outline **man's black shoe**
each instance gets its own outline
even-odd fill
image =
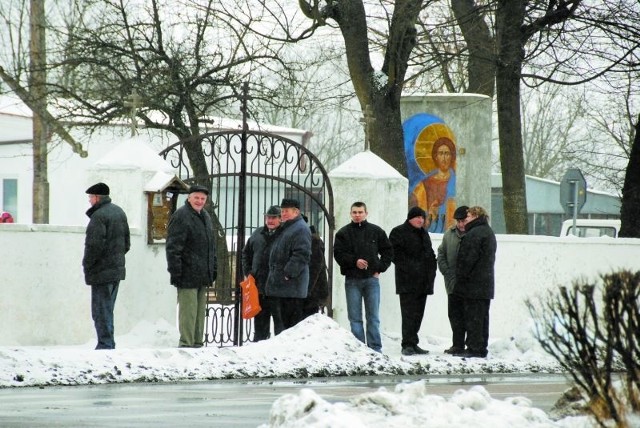
[[[476,352],[468,350],[463,353],[455,355],[464,358],[486,358],[488,351]]]
[[[465,349],[452,346],[452,347],[449,348],[444,350],[444,353],[453,355],[460,354],[464,353],[464,350]]]
[[[424,355],[429,353],[429,351],[421,348],[417,345],[413,347],[415,354]]]
[[[403,349],[402,347],[401,353],[402,355],[407,356],[415,355],[416,353],[415,349],[412,347],[404,347]]]

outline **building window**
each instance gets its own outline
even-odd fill
[[[10,213],[14,219],[14,221],[18,221],[18,199],[17,195],[18,185],[18,179],[2,179],[2,208],[0,211],[5,211]]]

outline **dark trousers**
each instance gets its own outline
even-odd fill
[[[98,342],[95,349],[115,349],[114,330],[114,318],[113,314],[119,286],[119,280],[114,282],[96,285],[91,285],[91,310]]]
[[[269,298],[263,294],[259,294],[259,302],[261,307],[261,311],[254,317],[254,336],[253,341],[256,342],[270,338],[271,313],[271,309],[269,305]]]
[[[315,314],[320,313],[320,309],[321,309],[320,305],[316,299],[310,298],[309,297],[303,300],[302,319],[306,319],[306,318]]]
[[[290,298],[269,296],[269,303],[274,323],[274,331],[275,335],[279,335],[282,331],[295,325],[303,319],[302,312],[304,298]]]
[[[461,350],[465,350],[465,338],[466,332],[465,328],[464,305],[464,300],[462,297],[452,294],[448,294],[448,319],[449,319],[452,332],[452,344],[454,348],[458,348]]]
[[[399,293],[402,325],[402,348],[418,346],[419,341],[418,334],[423,318],[426,305],[427,295],[425,294],[411,293]]]
[[[482,353],[487,352],[489,332],[489,317],[490,299],[464,299],[464,306],[465,328],[467,332],[467,348],[472,352]]]

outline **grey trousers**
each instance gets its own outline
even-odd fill
[[[178,298],[178,318],[180,338],[179,343],[179,347],[199,347],[203,345],[204,328],[206,305],[206,287],[198,288],[177,288]]]

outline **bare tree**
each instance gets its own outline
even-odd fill
[[[49,223],[49,192],[47,160],[48,147],[52,131],[58,134],[63,140],[71,145],[74,152],[83,157],[87,156],[81,145],[75,141],[67,131],[47,109],[46,58],[46,22],[44,1],[30,0],[29,5],[25,0],[14,3],[3,3],[0,7],[0,17],[6,24],[2,36],[5,45],[11,53],[11,59],[5,58],[10,68],[0,67],[0,80],[33,111],[33,211],[32,222],[37,223]],[[25,30],[28,15],[29,31]],[[27,55],[30,60],[27,67]],[[27,48],[25,40],[29,41]]]
[[[401,0],[393,3],[381,2],[376,6],[366,5],[361,1],[346,2],[330,0],[300,0],[300,9],[309,20],[305,27],[290,16],[281,14],[284,2],[259,1],[266,13],[281,26],[279,33],[267,35],[289,41],[299,41],[310,37],[324,27],[336,25],[344,44],[346,59],[349,75],[362,111],[370,111],[373,119],[367,122],[367,133],[371,150],[380,156],[401,173],[406,174],[406,166],[404,158],[400,109],[400,98],[405,81],[410,56],[416,44],[417,24],[420,13],[431,1],[419,1]],[[379,65],[374,66],[373,56],[377,55],[370,42],[370,37],[377,34],[384,39],[384,50]],[[376,7],[376,13],[370,13],[366,7]],[[375,20],[375,28],[369,20]]]
[[[546,85],[542,87],[524,90],[522,100],[523,142],[525,169],[526,174],[560,181],[567,168],[580,166],[581,161],[576,155],[577,148],[583,148],[586,152],[591,145],[588,137],[585,120],[587,105],[584,92],[558,85]]]
[[[629,162],[626,171],[624,183],[622,190],[621,224],[620,237],[640,237],[640,218],[638,214],[640,211],[640,168],[637,166],[640,165],[640,115],[636,121],[635,134],[629,157]]]

